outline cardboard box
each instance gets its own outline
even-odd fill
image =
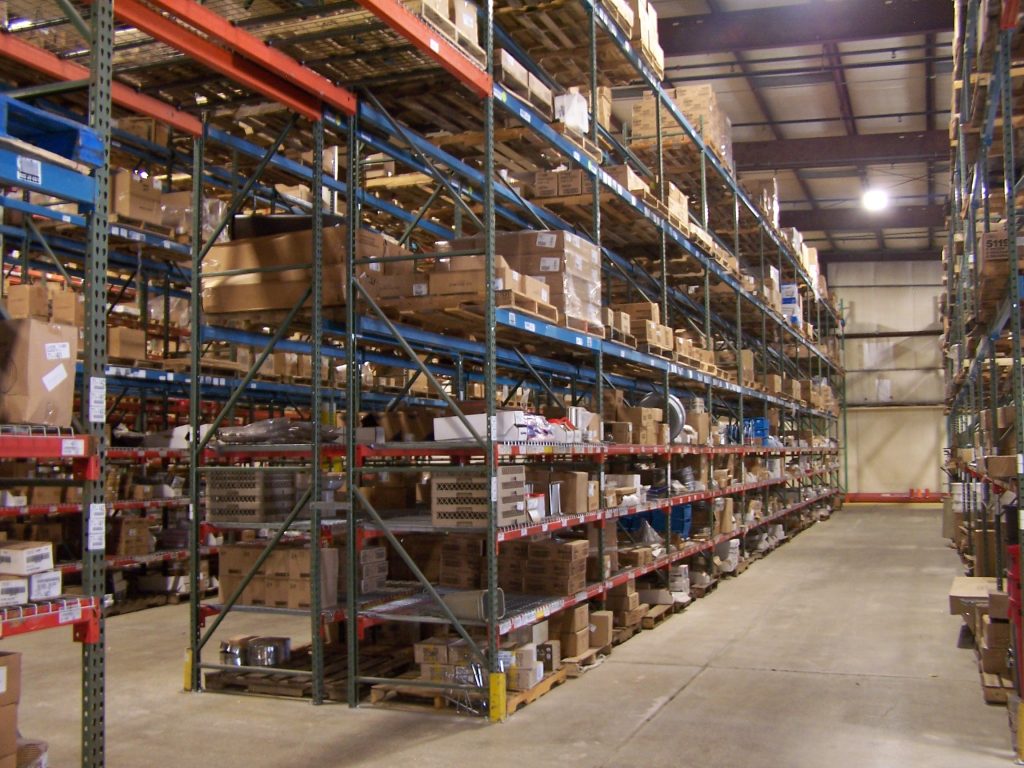
[[[450,18],[455,24],[460,36],[468,38],[474,44],[479,44],[478,18],[477,5],[469,0],[450,0]]]
[[[0,548],[0,573],[21,576],[27,576],[54,569],[53,552],[53,545],[49,542],[27,541],[6,542]]]
[[[78,332],[74,327],[45,323],[39,320],[13,320],[0,323],[0,390],[4,395],[0,400],[0,423],[25,423],[64,427],[69,427],[71,423],[75,383],[75,361],[78,349]]]
[[[84,317],[85,311],[84,296],[71,290],[57,290],[50,293],[51,312],[51,321],[56,324],[62,324],[80,327],[84,326]]]
[[[560,640],[564,659],[574,658],[583,654],[590,648],[590,628],[589,625],[575,632],[563,633]]]
[[[17,652],[2,652],[0,656],[0,707],[20,702],[21,678],[21,654]]]
[[[535,663],[529,666],[513,666],[508,673],[508,686],[510,690],[521,691],[528,690],[541,682],[544,675],[544,667],[542,663]]]
[[[989,615],[994,619],[1001,620],[1005,620],[1009,618],[1009,597],[1007,593],[994,590],[990,590],[988,603]]]
[[[9,704],[4,706],[0,706],[0,754],[4,759],[17,753],[18,732],[17,729],[17,704]]]
[[[542,664],[546,673],[557,671],[561,666],[561,642],[557,639],[551,639],[537,646],[537,651],[538,659]]]
[[[534,196],[538,198],[554,197],[558,196],[559,173],[551,171],[539,171],[534,174],[532,183]]]
[[[1010,625],[1008,621],[1002,620],[994,620],[987,614],[982,617],[981,633],[987,646],[1008,648],[1010,643]]]
[[[1015,477],[1017,474],[1017,458],[1014,454],[1009,456],[985,456],[985,470],[988,475],[995,478],[1004,478]]]
[[[160,190],[155,188],[151,179],[141,179],[127,170],[120,170],[113,174],[111,192],[111,212],[120,218],[132,220],[143,223],[162,225],[163,214]]]
[[[434,637],[414,644],[413,648],[414,652],[414,661],[418,664],[448,664],[448,641],[442,638]]]
[[[0,575],[0,607],[9,607],[23,604],[28,602],[28,583],[25,577],[16,576]]]
[[[53,599],[59,597],[62,593],[62,572],[59,570],[51,570],[29,576],[29,600],[34,601]]]
[[[9,285],[6,300],[6,307],[9,319],[35,319],[47,321],[50,315],[49,304],[49,294],[45,282],[39,281],[29,284]]]
[[[117,358],[133,360],[146,360],[146,332],[141,329],[137,329],[120,326],[113,326],[108,329],[108,355],[113,358]]]
[[[962,615],[978,603],[987,603],[989,592],[995,590],[996,579],[988,577],[971,577],[962,576],[954,578],[949,593],[949,611],[951,615]]]
[[[611,645],[613,634],[613,620],[614,616],[613,611],[607,610],[591,612],[589,617],[591,633],[590,642],[591,647],[602,648]]]

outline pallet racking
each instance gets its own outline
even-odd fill
[[[191,576],[189,687],[201,690],[204,672],[221,669],[204,659],[203,648],[285,532],[306,531],[315,543],[343,524],[350,584],[355,584],[358,551],[367,540],[385,538],[418,579],[414,596],[361,596],[352,588],[339,606],[321,604],[319,546],[311,546],[311,669],[311,698],[323,702],[325,625],[345,621],[348,704],[359,702],[360,687],[384,680],[361,671],[359,646],[370,628],[387,622],[445,621],[474,648],[491,677],[474,685],[493,698],[492,718],[504,717],[496,653],[502,634],[580,602],[600,597],[631,577],[663,569],[841,493],[838,464],[710,491],[669,496],[631,507],[612,506],[531,526],[499,527],[493,498],[486,503],[487,616],[480,648],[471,622],[455,618],[398,537],[425,531],[423,521],[383,515],[362,492],[356,479],[381,472],[485,472],[490,482],[501,465],[554,461],[588,467],[602,485],[607,463],[641,458],[670,473],[681,457],[834,457],[841,441],[837,412],[759,387],[738,356],[735,381],[719,370],[610,339],[594,324],[571,328],[500,303],[495,290],[483,289],[475,309],[438,327],[385,311],[368,291],[365,274],[388,260],[360,254],[356,226],[345,230],[344,311],[326,311],[324,297],[338,274],[326,275],[323,240],[329,215],[374,228],[414,247],[404,258],[419,264],[439,256],[434,243],[476,231],[485,274],[494,274],[496,229],[537,229],[580,234],[600,249],[604,304],[651,300],[665,320],[689,326],[712,348],[755,351],[756,374],[826,379],[842,394],[838,345],[827,348],[790,323],[726,260],[763,273],[769,265],[802,288],[819,339],[841,336],[841,315],[818,288],[793,249],[682,113],[610,5],[584,0],[542,9],[483,3],[479,12],[483,46],[451,37],[395,0],[268,9],[258,4],[120,1],[113,12],[129,27],[108,48],[119,76],[107,100],[172,126],[164,142],[110,130],[115,162],[166,178],[174,190],[191,191],[191,238],[187,244],[126,220],[94,228],[86,243],[66,231],[2,230],[8,248],[39,241],[52,258],[68,263],[67,278],[103,274],[87,297],[87,324],[98,329],[106,318],[107,289],[146,308],[155,294],[164,301],[161,323],[141,322],[164,347],[188,343],[190,374],[138,363],[110,365],[94,349],[78,372],[82,382],[103,378],[115,413],[141,428],[188,423],[194,439],[186,450],[114,449],[99,456],[128,462],[184,461],[188,468],[189,548],[105,563],[110,568],[187,558]],[[511,617],[498,620],[497,555],[500,544],[538,534],[596,524],[599,554],[618,520],[722,496],[761,495],[789,486],[787,501],[770,515],[735,531],[686,545],[647,565],[604,574],[573,597],[510,600]],[[708,408],[740,424],[736,446],[504,443],[491,431],[499,386],[555,401],[567,395],[600,413],[605,391],[705,398]],[[202,296],[207,281],[242,273],[211,269],[206,256],[242,206],[311,217],[310,285],[285,312],[214,316],[193,299],[185,329],[170,327],[170,301]],[[272,534],[259,560],[221,606],[204,604],[199,591],[199,556],[217,551],[204,545],[203,486],[211,471],[264,471],[275,466],[307,471],[311,481],[284,522],[270,527]],[[550,90],[581,83],[596,106],[599,87],[639,81],[659,105],[654,142],[625,143],[591,113],[588,137],[559,130],[542,108],[494,77],[498,44]],[[458,402],[472,389],[483,395],[486,429],[464,444],[357,443],[355,426],[364,407],[445,406],[462,415]],[[283,412],[312,414],[312,438],[304,445],[213,446],[200,427],[225,423],[244,407],[251,418]],[[0,38],[5,75],[20,83],[27,67],[48,79],[73,80],[81,74],[44,33],[69,27],[54,18]],[[594,180],[589,200],[528,200],[496,168],[519,170],[567,165]],[[830,446],[778,449],[742,445],[745,421],[777,410],[785,430],[829,439]],[[310,383],[267,381],[258,371],[277,350],[310,356]],[[230,375],[204,372],[205,345],[249,345],[260,352]],[[364,387],[358,372],[364,364],[384,364],[410,372],[396,392]],[[670,178],[697,190],[692,223],[666,214]],[[83,217],[5,196],[3,206],[31,217],[81,226]],[[633,193],[607,171],[608,159],[626,164],[657,187],[658,195]],[[571,30],[575,45],[553,45],[538,62],[526,53],[539,28]],[[391,182],[365,179],[366,154],[382,154],[402,170]],[[340,469],[348,480],[345,501],[322,501],[325,482]],[[318,414],[345,415],[343,442],[327,442]],[[203,201],[214,196],[229,200],[216,222],[203,222]],[[30,258],[24,247],[19,275],[52,270],[52,262]],[[345,161],[324,169],[327,139],[344,152]],[[114,246],[107,261],[96,261],[96,239],[109,236]],[[273,185],[308,184],[308,201]],[[82,568],[100,573],[105,562],[89,553]],[[344,364],[321,378],[321,360]],[[431,384],[425,393],[412,393],[417,379]],[[175,506],[185,500],[124,503]]]
[[[1021,180],[1018,168],[1020,155],[1015,136],[1020,110],[1018,91],[1020,74],[1015,64],[1020,59],[1019,2],[971,2],[957,2],[957,33],[954,40],[954,85],[950,134],[953,146],[950,227],[945,253],[944,344],[947,359],[948,471],[954,516],[952,536],[964,557],[967,575],[993,577],[997,589],[1020,595],[1019,568],[1012,565],[1010,553],[1019,534],[1013,519],[1021,473],[1022,437],[1021,395],[1024,390],[1019,339],[1021,329],[1019,252],[1013,247],[998,248],[997,238],[1005,231],[1004,246],[1018,241]],[[1011,599],[1010,615],[1015,658],[1021,658],[1021,609],[1019,597]],[[1013,683],[1019,701],[1021,676],[1018,664]]]

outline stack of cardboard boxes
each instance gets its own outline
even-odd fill
[[[631,33],[631,37],[634,47],[639,49],[641,56],[658,76],[659,81],[664,75],[665,61],[664,52],[660,44],[658,28],[658,17],[653,4],[647,0],[630,0],[630,6],[633,16],[633,23]]]
[[[630,577],[626,582],[611,589],[606,599],[606,606],[613,614],[615,626],[626,627],[634,627],[640,625],[644,616],[649,609],[649,605],[640,602],[640,596],[636,588],[635,578]]]
[[[717,97],[711,85],[701,84],[668,89],[664,92],[675,104],[694,129],[703,137],[705,144],[711,148],[728,168],[734,169],[731,121],[718,104]],[[656,135],[656,101],[652,94],[646,94],[633,106],[631,136],[633,142],[651,143]],[[662,106],[662,142],[664,146],[689,143],[689,139],[677,125],[666,107]]]
[[[576,540],[566,541],[553,539],[538,541],[531,541],[528,546],[526,562],[524,568],[523,591],[527,594],[572,595],[586,588],[586,573],[589,545],[587,540]]]
[[[14,541],[0,544],[0,607],[14,606],[32,601],[53,599],[60,596],[62,589],[61,572],[54,568],[53,545],[50,541]]]
[[[242,605],[258,605],[270,607],[309,608],[310,582],[310,549],[302,547],[280,547],[273,549],[249,583],[237,602]],[[220,600],[224,603],[239,586],[243,577],[251,571],[263,549],[261,544],[224,545],[220,550],[219,567]],[[321,605],[332,606],[337,604],[340,569],[338,548],[322,548],[320,552],[320,575]]]
[[[440,569],[438,582],[441,586],[462,589],[476,589],[481,587],[485,572],[485,553],[483,539],[479,536],[453,535],[445,538],[440,549]]]

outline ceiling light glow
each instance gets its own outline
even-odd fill
[[[880,189],[868,189],[863,193],[862,202],[864,209],[874,212],[880,211],[886,209],[889,203],[889,197],[887,191]]]

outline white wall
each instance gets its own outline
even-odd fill
[[[938,334],[922,336],[888,335],[846,341],[845,364],[847,372],[849,491],[854,492],[904,492],[912,488],[941,488],[941,452],[945,444],[944,387],[941,351]],[[873,262],[829,265],[828,282],[845,305],[846,334],[897,334],[901,332],[936,331],[941,327],[939,308],[942,275],[940,262]]]

